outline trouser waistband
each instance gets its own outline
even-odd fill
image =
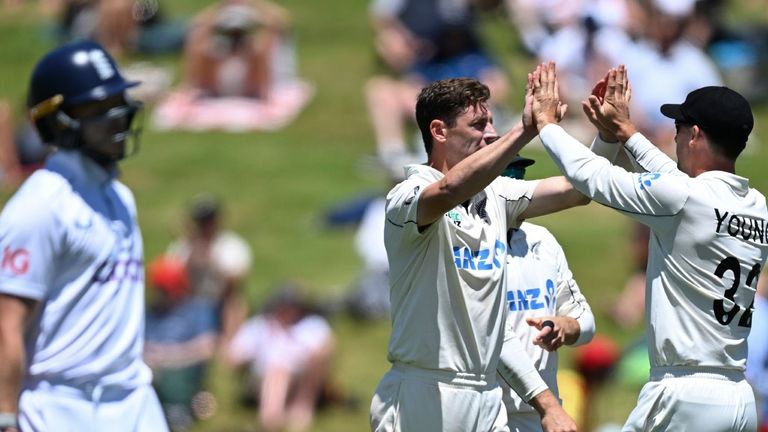
[[[397,373],[411,378],[415,378],[428,383],[444,383],[472,388],[478,390],[490,389],[497,386],[496,379],[496,374],[478,374],[444,370],[426,369],[400,363],[396,363],[392,365],[392,370]]]
[[[652,367],[650,373],[650,380],[655,381],[670,378],[699,378],[714,379],[737,382],[741,381],[745,379],[744,372],[739,370],[716,367],[711,367],[699,366],[693,367],[673,366],[671,367]]]

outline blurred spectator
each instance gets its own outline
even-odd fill
[[[269,431],[287,430],[298,431],[308,430],[312,424],[316,406],[322,395],[323,389],[329,378],[329,367],[334,348],[334,338],[328,322],[321,316],[313,313],[299,286],[289,283],[277,287],[274,295],[266,304],[262,313],[251,318],[240,328],[229,346],[228,355],[229,363],[234,366],[248,366],[248,387],[258,402],[259,422],[262,430]]]
[[[746,369],[746,377],[755,390],[759,424],[759,432],[768,432],[768,272],[764,270],[758,280],[757,290],[754,300],[754,309],[752,319],[752,327],[748,339],[749,348]]]
[[[295,48],[291,30],[291,19],[287,10],[266,0],[220,0],[195,16],[186,40],[184,52],[182,88],[168,97],[156,110],[154,121],[159,128],[244,130],[249,129],[278,129],[292,120],[309,101],[313,93],[313,87],[297,77]]]
[[[372,200],[366,208],[356,232],[355,239],[355,248],[363,263],[363,268],[352,285],[351,291],[346,300],[347,309],[353,316],[363,319],[384,319],[389,318],[390,311],[389,286],[389,266],[384,241],[385,209],[386,197],[382,195]]]
[[[576,24],[579,19],[580,11],[588,0],[505,0],[506,9],[512,24],[517,32],[525,50],[531,55],[538,55],[545,40],[562,27]]]
[[[170,245],[167,253],[185,263],[189,274],[191,292],[193,296],[212,302],[216,307],[216,322],[220,337],[219,346],[224,348],[247,315],[247,308],[243,293],[243,286],[251,269],[252,257],[251,248],[243,238],[231,230],[226,230],[221,227],[221,210],[219,200],[210,195],[202,194],[194,198],[190,211],[190,222],[187,234]]]
[[[468,77],[480,80],[490,88],[498,128],[504,130],[503,122],[508,121],[509,110],[505,108],[509,85],[504,72],[490,56],[480,36],[480,31],[476,21],[472,0],[373,0],[370,10],[376,53],[388,72],[370,78],[365,89],[368,111],[375,135],[377,157],[384,166],[391,169],[400,169],[405,164],[426,162],[426,153],[421,144],[421,139],[408,140],[408,125],[414,124],[414,108],[419,91],[432,81],[452,77]],[[414,141],[413,148],[409,149],[408,141]]]
[[[203,409],[201,402],[212,397],[203,392],[208,364],[214,353],[216,338],[215,306],[209,301],[191,296],[187,271],[183,262],[170,256],[162,256],[151,262],[148,268],[149,303],[147,311],[144,359],[153,371],[154,385],[172,431],[185,431],[195,419],[208,417],[212,413]]]
[[[599,80],[608,68],[613,66],[614,53],[620,52],[629,41],[628,24],[636,19],[633,10],[626,0],[594,0],[588,1],[567,2],[558,13],[557,25],[550,26],[548,35],[537,43],[538,48],[535,54],[540,61],[556,61],[558,68],[558,80],[560,84],[560,95],[570,107],[578,107],[584,96],[590,93],[592,85]],[[587,141],[594,136],[593,127],[577,109],[570,109],[565,119],[569,131]],[[527,2],[517,2],[523,4]]]
[[[609,383],[614,376],[615,370],[620,358],[620,350],[617,344],[607,336],[596,335],[591,342],[575,349],[573,357],[574,368],[582,378],[583,387],[582,400],[580,405],[582,409],[580,416],[584,421],[581,425],[585,431],[593,430],[597,425],[593,423],[596,416],[592,402],[598,389]],[[567,399],[564,403],[568,403]]]
[[[386,190],[366,193],[341,203],[328,211],[325,218],[327,226],[335,226],[356,225],[354,245],[358,256],[362,262],[362,268],[341,300],[334,300],[327,306],[329,311],[345,311],[355,318],[363,320],[376,320],[389,318],[391,309],[389,293],[389,265],[384,240]],[[387,190],[404,179],[404,169],[387,172],[388,182]]]
[[[0,99],[0,184],[5,187],[15,188],[33,171],[42,166],[47,156],[52,148],[43,144],[33,126],[27,121],[17,127],[12,111],[11,105],[6,101]]]
[[[60,17],[58,35],[62,42],[78,39],[94,39],[104,46],[113,56],[119,57],[125,53],[159,54],[179,51],[183,45],[185,30],[185,24],[169,20],[162,12],[159,0],[56,0],[49,7]]]

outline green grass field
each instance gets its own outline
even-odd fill
[[[224,198],[227,225],[244,235],[254,249],[254,268],[247,285],[249,304],[255,309],[268,294],[271,285],[289,278],[306,282],[318,300],[341,294],[359,269],[351,230],[326,231],[320,223],[323,212],[334,204],[366,190],[385,188],[385,180],[380,174],[363,172],[358,161],[375,150],[362,95],[363,84],[374,68],[365,0],[339,0],[331,1],[287,0],[280,2],[294,14],[301,74],[316,85],[316,98],[293,124],[281,131],[266,133],[162,133],[146,129],[140,154],[124,162],[122,180],[132,188],[137,198],[147,260],[159,254],[184,227],[185,207],[191,197],[199,191],[210,191]],[[643,330],[622,331],[608,320],[605,311],[630,273],[629,221],[595,203],[534,221],[548,227],[561,241],[576,277],[595,311],[599,333],[609,335],[624,344],[638,337]],[[360,398],[357,410],[334,408],[320,412],[314,430],[325,432],[367,431],[368,403],[377,382],[387,369],[386,354],[389,323],[362,324],[338,317],[332,321],[339,341],[333,374],[341,387]],[[0,60],[0,95],[21,107],[32,65],[52,44],[43,31],[44,18],[30,5],[12,14],[0,12]],[[210,384],[219,401],[217,416],[196,426],[195,431],[255,431],[255,413],[235,404],[236,378],[215,367]],[[487,34],[513,80],[512,106],[519,108],[525,75],[534,62],[521,54],[516,36],[502,16],[487,16]],[[753,143],[759,143],[738,164],[740,173],[752,179],[753,186],[768,192],[768,178],[763,170],[768,160],[768,107],[759,104]],[[593,424],[609,421],[622,422],[634,405],[638,388],[616,384],[598,392]],[[764,0],[735,2],[728,18],[768,19]],[[163,3],[170,16],[188,17],[210,2],[202,0],[168,0]],[[533,147],[524,153],[539,160],[529,171],[530,179],[558,173],[542,149]],[[165,57],[153,60],[177,69],[177,58]],[[568,366],[568,350],[563,351],[563,365]],[[3,203],[12,191],[2,193]]]

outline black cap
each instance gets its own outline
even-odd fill
[[[753,127],[754,122],[751,107],[747,100],[737,92],[726,87],[708,86],[690,92],[682,104],[663,104],[660,109],[662,114],[681,123],[692,125],[697,125],[720,144],[736,144],[741,146],[736,155],[740,152],[746,142]]]
[[[512,168],[526,168],[534,164],[535,160],[528,158],[523,157],[518,154],[512,161],[508,164],[507,169]]]

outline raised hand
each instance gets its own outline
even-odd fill
[[[614,142],[618,141],[614,133],[607,126],[602,124],[599,119],[597,113],[602,113],[602,105],[604,101],[607,88],[607,84],[611,71],[615,71],[615,69],[610,69],[604,78],[596,83],[587,99],[581,102],[582,108],[587,118],[596,128],[603,141],[610,142]]]
[[[636,132],[636,128],[630,119],[629,103],[631,98],[631,86],[629,82],[627,72],[623,64],[616,69],[612,69],[608,72],[604,99],[601,103],[598,97],[591,95],[589,98],[589,104],[592,109],[597,120],[601,125],[613,134],[620,140],[624,142]]]
[[[529,84],[533,90],[533,98],[531,108],[533,120],[538,130],[541,130],[547,124],[560,122],[565,114],[567,107],[560,101],[556,70],[554,62],[546,62],[537,66],[533,73],[529,75]]]

